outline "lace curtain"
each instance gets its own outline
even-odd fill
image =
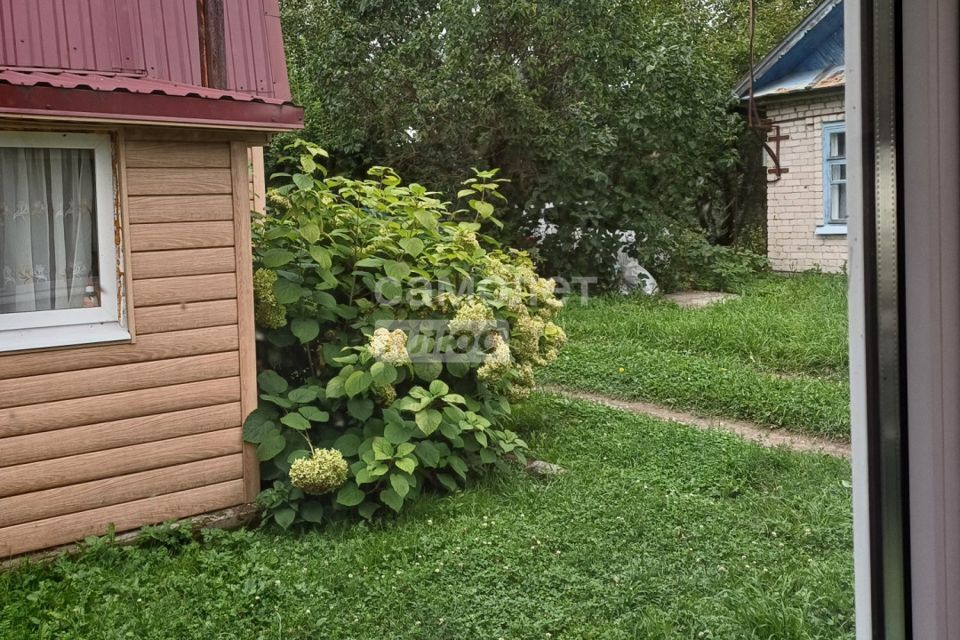
[[[65,149],[0,147],[0,298],[0,314],[84,307],[85,288],[98,292],[95,210],[94,155],[90,149]]]

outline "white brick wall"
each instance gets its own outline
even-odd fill
[[[823,185],[822,123],[843,121],[843,95],[833,93],[768,104],[766,109],[767,117],[780,126],[780,134],[790,138],[780,142],[780,165],[790,171],[783,174],[780,181],[767,184],[768,256],[773,269],[779,271],[802,271],[819,268],[827,272],[839,272],[845,267],[849,255],[846,235],[818,236],[815,232],[817,227],[823,224]],[[773,163],[767,158],[768,166]]]

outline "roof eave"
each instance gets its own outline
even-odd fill
[[[281,132],[303,128],[303,109],[290,103],[249,101],[155,94],[144,94],[119,91],[99,91],[77,88],[62,88],[38,85],[28,86],[0,84],[0,113],[7,115],[51,119],[104,121],[203,127]]]

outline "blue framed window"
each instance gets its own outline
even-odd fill
[[[816,232],[821,235],[846,234],[848,214],[847,205],[847,166],[845,122],[833,122],[823,124],[823,224],[817,228]]]

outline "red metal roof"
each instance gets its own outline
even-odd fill
[[[214,0],[1,0],[0,5],[0,113],[145,121],[178,122],[265,129],[286,129],[302,127],[302,110],[292,105],[280,29],[278,0],[222,0],[222,32],[224,57],[218,58],[224,69],[222,89],[204,86],[203,4]]]

